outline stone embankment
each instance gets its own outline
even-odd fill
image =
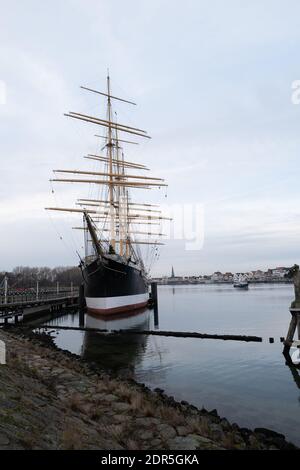
[[[106,449],[110,450],[125,449],[155,449],[185,450],[208,449],[294,449],[293,445],[286,442],[284,436],[265,429],[258,429],[254,432],[230,423],[224,418],[220,418],[216,411],[199,410],[185,402],[178,403],[171,397],[166,396],[162,390],[151,391],[146,387],[133,381],[110,376],[93,365],[84,362],[78,357],[54,347],[51,337],[34,335],[30,330],[12,328],[0,331],[0,339],[6,343],[7,365],[0,365],[0,449]]]

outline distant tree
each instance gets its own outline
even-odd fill
[[[35,287],[38,280],[40,287],[47,287],[55,286],[58,281],[61,286],[70,286],[72,281],[74,287],[80,285],[82,281],[81,273],[79,267],[69,266],[61,266],[50,269],[48,266],[40,267],[17,266],[10,272],[0,271],[0,281],[6,274],[8,277],[8,283],[10,288],[26,288]]]

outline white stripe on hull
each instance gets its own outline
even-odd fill
[[[111,313],[123,311],[132,309],[139,308],[146,305],[150,296],[147,292],[142,294],[130,295],[125,296],[107,297],[102,297],[96,298],[90,297],[86,297],[86,301],[87,309],[92,312],[105,314],[106,313]]]

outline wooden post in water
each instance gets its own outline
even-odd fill
[[[157,305],[157,282],[151,282],[151,298],[154,305]]]
[[[152,282],[151,285],[151,298],[154,308],[154,324],[155,328],[158,328],[159,326],[158,307],[157,287],[157,282]]]
[[[84,293],[84,284],[82,283],[79,288],[79,326],[82,327],[84,326],[85,311],[86,303]]]
[[[158,308],[157,304],[154,304],[154,328],[157,329],[159,328],[159,321]]]
[[[295,296],[295,300],[292,301],[290,309],[290,312],[292,316],[289,327],[288,331],[287,336],[284,342],[285,347],[284,348],[284,352],[289,352],[290,347],[293,346],[293,341],[296,329],[299,323],[300,319],[300,272],[299,265],[295,264],[290,268],[287,277],[291,278],[293,279]],[[299,327],[298,332],[299,334]]]
[[[295,332],[298,325],[298,338],[299,340],[300,332],[300,310],[298,309],[290,309],[292,316],[286,338],[284,342],[285,347],[285,351],[289,351],[290,347],[293,345],[293,341],[295,333]]]

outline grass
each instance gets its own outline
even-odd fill
[[[235,447],[235,437],[233,432],[227,432],[221,442],[222,446],[226,449],[231,449]]]
[[[158,411],[161,418],[165,421],[172,426],[182,426],[186,425],[186,418],[175,409],[175,408],[171,407],[167,407],[161,406]]]
[[[81,445],[81,442],[78,430],[74,429],[74,427],[66,423],[64,429],[62,433],[62,439],[61,446],[63,450],[76,450],[80,449]]]
[[[188,418],[187,419],[187,425],[191,433],[194,433],[202,435],[209,438],[211,434],[211,433],[208,420],[204,417],[190,417]]]
[[[76,412],[77,411],[81,412],[82,400],[82,399],[81,395],[77,393],[73,393],[70,398],[67,404],[71,409],[71,410]]]

